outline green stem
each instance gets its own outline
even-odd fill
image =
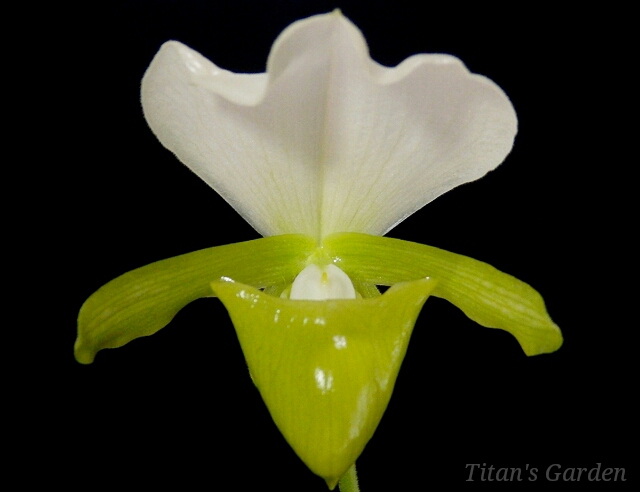
[[[360,492],[356,470],[355,462],[347,471],[343,477],[339,480],[339,486],[340,492]]]

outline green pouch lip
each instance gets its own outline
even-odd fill
[[[212,282],[212,289],[227,308],[235,328],[252,377],[277,426],[298,455],[313,472],[323,477],[331,489],[358,457],[373,434],[387,406],[418,315],[437,282],[432,279],[420,279],[412,282],[398,283],[376,298],[316,301],[284,299],[272,296],[249,286],[228,280]]]

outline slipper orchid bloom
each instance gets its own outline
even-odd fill
[[[506,94],[488,78],[469,73],[461,61],[449,55],[416,55],[389,69],[371,60],[362,33],[337,11],[295,22],[278,37],[269,55],[266,74],[237,74],[225,71],[179,42],[164,43],[142,79],[142,104],[145,117],[159,141],[222,196],[264,238],[195,252],[154,263],[116,278],[93,294],[80,309],[75,355],[80,363],[91,363],[98,349],[122,346],[136,337],[151,335],[167,324],[183,306],[200,297],[217,295],[229,311],[253,379],[281,432],[303,461],[332,488],[356,461],[378,424],[387,405],[419,311],[430,294],[449,300],[482,326],[507,330],[515,336],[527,356],[554,351],[562,344],[561,332],[548,316],[541,296],[530,286],[479,261],[427,246],[381,236],[433,199],[455,187],[477,179],[498,166],[510,152],[517,130],[516,114]],[[382,296],[377,286],[391,286]]]

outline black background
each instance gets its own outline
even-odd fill
[[[363,492],[400,490],[415,483],[421,491],[439,482],[458,483],[468,479],[467,463],[540,469],[538,482],[545,482],[543,470],[553,462],[565,467],[626,466],[628,480],[636,476],[626,448],[633,441],[631,395],[638,379],[631,373],[629,333],[637,323],[626,319],[623,275],[634,268],[620,248],[626,231],[610,221],[619,198],[608,187],[609,162],[600,162],[591,135],[582,131],[598,98],[585,100],[585,53],[600,49],[594,34],[581,28],[578,13],[537,11],[516,14],[485,5],[476,10],[431,5],[425,15],[406,2],[246,1],[174,1],[107,2],[68,10],[41,46],[59,88],[46,122],[62,136],[49,149],[66,163],[49,171],[56,190],[41,214],[57,231],[44,241],[53,244],[57,257],[50,265],[47,321],[42,337],[46,355],[28,363],[40,373],[30,395],[37,410],[22,458],[41,469],[47,466],[51,483],[103,483],[149,487],[165,483],[221,489],[254,490],[275,482],[279,490],[327,490],[322,480],[310,473],[281,437],[248,376],[244,359],[225,309],[216,299],[203,299],[188,306],[160,333],[99,354],[93,366],[80,366],[72,356],[77,312],[86,298],[101,285],[124,272],[157,260],[211,246],[258,238],[258,234],[219,197],[160,145],[144,122],[139,103],[139,82],[155,52],[166,39],[180,40],[224,68],[245,72],[263,72],[270,46],[279,33],[295,20],[338,7],[364,32],[373,59],[390,67],[415,53],[438,52],[459,56],[471,71],[490,77],[510,96],[519,117],[519,131],[514,148],[504,164],[484,178],[443,195],[391,231],[389,236],[425,243],[483,260],[531,284],[544,296],[550,315],[563,330],[565,345],[555,354],[527,358],[510,334],[478,327],[447,302],[430,298],[420,316],[388,410],[357,464]],[[59,123],[71,115],[72,125]]]

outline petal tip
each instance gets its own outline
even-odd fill
[[[546,328],[545,336],[538,340],[531,342],[522,339],[516,336],[516,338],[520,344],[523,351],[529,357],[538,355],[549,354],[555,352],[561,348],[564,342],[564,339],[560,328],[555,324],[551,320]]]
[[[93,363],[95,358],[96,352],[86,347],[80,337],[78,337],[75,343],[74,348],[74,356],[77,362],[86,365]]]

